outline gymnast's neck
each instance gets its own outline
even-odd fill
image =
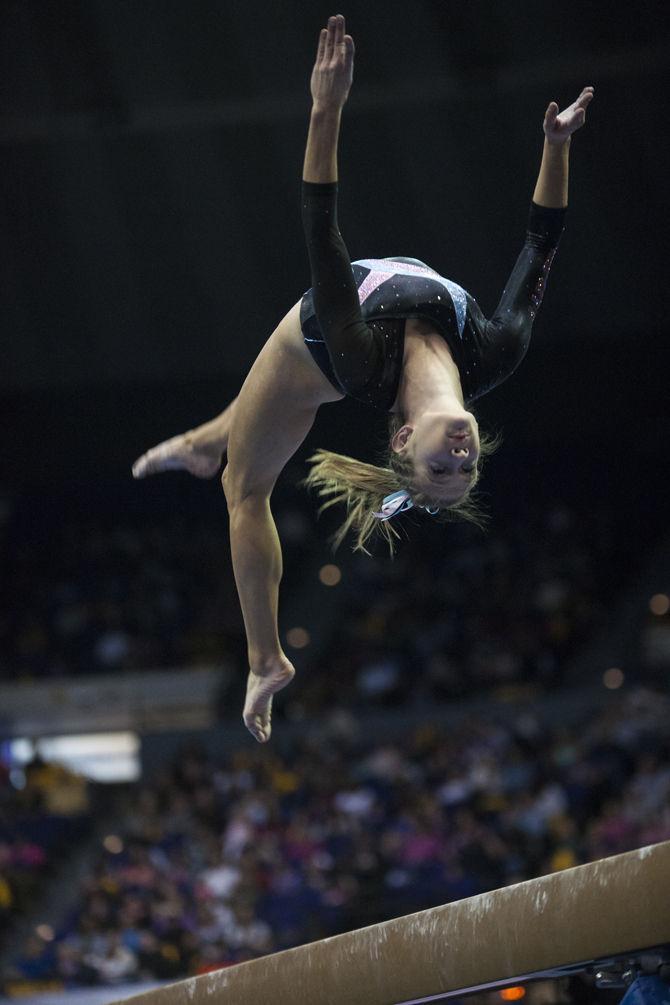
[[[446,342],[432,326],[423,320],[410,318],[406,322],[402,374],[395,402],[391,411],[401,414],[408,423],[419,414],[439,408],[444,405],[464,407],[464,400],[459,371]]]

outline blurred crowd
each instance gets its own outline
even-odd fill
[[[61,765],[45,763],[40,757],[35,757],[21,773],[20,789],[4,763],[0,759],[0,933],[4,933],[16,920],[30,911],[46,881],[59,870],[64,858],[70,853],[78,840],[86,834],[91,824],[89,792],[86,780]]]
[[[111,825],[98,860],[61,928],[39,925],[5,974],[6,982],[55,982],[69,987],[150,979],[176,979],[670,837],[670,705],[660,693],[620,691],[618,704],[578,726],[521,719],[514,724],[464,717],[456,730],[434,725],[380,743],[364,742],[355,725],[366,709],[450,704],[488,692],[507,697],[530,685],[536,695],[563,685],[571,659],[598,628],[639,560],[608,510],[576,512],[560,504],[497,515],[489,532],[413,517],[395,559],[346,554],[327,558],[324,524],[315,538],[313,501],[294,492],[275,511],[286,557],[283,590],[303,590],[305,612],[323,597],[302,574],[324,561],[338,563],[337,587],[327,592],[328,616],[306,653],[308,669],[280,699],[278,711],[306,724],[305,738],[295,745],[240,752],[227,761],[190,749],[157,778],[127,792],[125,814]],[[5,534],[1,648],[4,679],[28,679],[226,661],[242,666],[246,649],[228,549],[225,514],[164,512],[148,520],[94,515],[27,523],[22,532]],[[60,768],[35,761],[19,794],[3,777],[0,840],[0,921],[8,929],[91,824],[86,785]],[[236,709],[246,675],[239,673],[222,699]],[[653,620],[655,652],[665,651],[656,637],[669,618]]]
[[[484,533],[470,526],[432,527],[424,521],[419,535],[413,527],[393,561],[357,556],[349,563],[330,643],[326,647],[320,673],[301,686],[300,700],[310,710],[328,704],[333,679],[345,704],[390,706],[416,702],[445,701],[525,683],[544,690],[563,684],[569,660],[602,623],[617,592],[629,579],[617,567],[625,557],[615,526],[606,511],[577,514],[563,506],[557,506],[510,516]],[[449,548],[440,540],[447,535]]]
[[[39,501],[27,500],[0,523],[0,550],[5,574],[0,583],[0,671],[5,680],[31,680],[39,678],[184,666],[245,658],[246,646],[231,565],[224,497],[215,491],[180,508],[173,502],[180,497],[173,484],[155,513],[147,502],[131,513],[126,490],[119,489],[119,498],[58,502],[49,513]],[[309,501],[301,492],[301,505],[283,505],[277,514],[286,553],[286,588],[299,576],[301,559],[315,541],[308,521]]]
[[[126,524],[105,525],[92,519],[85,523],[75,521],[56,528],[46,543],[38,533],[15,538],[6,544],[7,590],[11,582],[10,616],[1,621],[4,676],[27,678],[173,666],[226,655],[238,624],[226,614],[236,609],[224,521],[205,520],[194,527],[182,519],[163,519],[154,526]]]
[[[466,716],[451,731],[427,722],[412,733],[370,744],[347,711],[339,710],[282,753],[274,746],[239,752],[228,759],[212,758],[200,749],[187,749],[155,779],[129,790],[126,808],[104,839],[100,854],[62,928],[46,940],[34,934],[9,973],[15,979],[57,979],[69,986],[196,974],[274,951],[670,838],[670,701],[661,693],[639,690],[621,693],[604,710],[591,710],[580,723],[545,723],[527,714],[510,723]]]
[[[605,512],[577,514],[558,505],[551,509],[498,518],[488,533],[464,525],[439,526],[425,520],[412,527],[396,558],[336,555],[343,571],[341,584],[326,597],[337,637],[316,656],[327,672],[315,676],[301,697],[310,709],[327,703],[331,677],[335,675],[349,702],[392,704],[406,699],[409,691],[418,699],[450,700],[468,691],[526,681],[549,685],[560,682],[565,661],[595,628],[621,580],[612,566],[625,556],[617,530]],[[138,523],[89,518],[36,526],[6,537],[3,550],[6,574],[0,624],[0,663],[5,680],[192,665],[207,662],[245,663],[245,641],[230,560],[225,512],[217,516],[174,514]],[[315,585],[300,575],[306,554],[320,550],[328,562],[325,545],[314,536],[313,501],[302,494],[276,511],[285,554],[284,594],[303,590],[306,610]]]

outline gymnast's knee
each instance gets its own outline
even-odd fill
[[[257,510],[262,510],[267,506],[273,487],[273,483],[262,484],[255,479],[251,480],[246,473],[238,474],[237,478],[229,463],[222,473],[221,481],[229,513],[232,517],[233,512],[251,512]]]
[[[242,494],[240,490],[239,479],[235,479],[231,470],[230,464],[226,464],[221,476],[221,483],[229,512],[232,512],[233,508],[238,504],[242,497]]]

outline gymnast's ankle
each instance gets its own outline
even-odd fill
[[[280,650],[273,652],[253,652],[250,650],[248,656],[249,670],[257,676],[270,676],[274,674],[287,674],[292,676],[294,672],[292,665],[284,653]]]
[[[220,439],[214,439],[210,436],[204,434],[200,428],[197,428],[183,433],[184,441],[194,452],[216,460],[221,463],[227,444],[227,437],[225,442],[222,446]]]

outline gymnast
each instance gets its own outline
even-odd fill
[[[351,396],[389,414],[389,451],[385,466],[375,466],[321,449],[313,456],[306,483],[330,504],[344,503],[347,515],[335,538],[338,544],[350,530],[355,536],[355,548],[362,549],[376,530],[392,545],[397,532],[390,521],[413,506],[434,515],[479,520],[470,494],[479,474],[480,460],[491,448],[469,407],[473,401],[507,379],[527,352],[532,327],[563,226],[568,194],[568,159],[572,133],[582,126],[595,90],[588,86],[564,112],[552,101],[544,114],[544,146],[525,241],[493,317],[488,321],[470,294],[417,259],[395,258],[350,262],[337,222],[337,152],[341,113],[353,81],[354,43],[339,14],[321,32],[310,84],[312,105],[303,171],[302,216],[311,270],[312,288],[294,305],[262,348],[235,400],[214,420],[148,450],[132,467],[136,478],[179,467],[199,477],[214,476],[228,452],[222,481],[229,514],[232,561],[247,636],[249,673],[243,717],[247,728],[260,743],[270,738],[272,695],[290,683],[295,671],[280,644],[277,617],[282,555],[269,500],[279,474],[307,435],[320,405]]]

